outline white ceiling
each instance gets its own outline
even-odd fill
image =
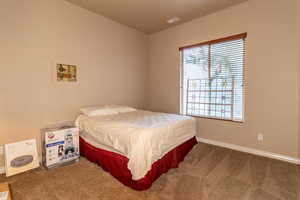
[[[246,1],[248,0],[67,0],[67,1],[84,8],[99,14],[123,24],[127,25],[143,32],[150,34],[170,27],[196,18],[203,16]],[[167,20],[178,16],[181,20],[179,22],[172,24],[167,24]]]

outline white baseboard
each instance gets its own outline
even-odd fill
[[[0,167],[0,174],[4,174],[5,172],[5,167]]]
[[[0,160],[2,160],[3,159],[3,162],[4,160],[3,158],[4,158],[4,147],[2,144],[0,147]],[[5,167],[4,166],[0,166],[0,174],[4,174],[5,172]]]
[[[213,140],[206,139],[198,137],[197,136],[197,141],[200,142],[209,144],[222,147],[231,149],[235,150],[252,154],[270,158],[279,160],[291,163],[300,165],[300,159],[291,157],[284,155],[274,153],[260,150],[250,148],[232,144],[221,142]]]

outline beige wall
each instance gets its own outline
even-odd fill
[[[216,13],[155,34],[150,36],[149,56],[148,109],[159,111],[178,113],[180,102],[179,86],[180,82],[180,60],[178,47],[228,36],[239,33],[248,32],[246,52],[246,67],[245,78],[248,84],[246,84],[245,123],[236,123],[205,119],[198,119],[198,136],[209,139],[282,154],[293,157],[298,157],[299,134],[299,65],[298,61],[299,55],[299,37],[296,26],[299,22],[296,18],[296,0],[251,0],[247,2]],[[260,144],[257,140],[257,133],[264,133],[264,142]]]
[[[144,34],[61,0],[10,0],[1,2],[0,11],[0,65],[1,69],[0,78],[0,145],[25,139],[38,137],[40,129],[50,123],[74,119],[80,107],[98,104],[126,104],[138,107],[143,107],[145,100],[147,52],[147,38]],[[53,70],[57,62],[78,65],[79,74],[79,82],[75,84],[70,83],[60,84],[55,83],[53,79]]]
[[[297,1],[297,7],[296,5],[298,16],[297,14],[297,18],[296,18],[298,22],[297,24],[298,30],[298,40],[299,38],[298,42],[299,46],[298,47],[298,64],[299,78],[300,76],[300,22],[299,24],[300,18],[300,1]],[[299,124],[298,126],[299,130],[298,131],[299,135],[298,152],[298,156],[300,159],[300,126]],[[299,107],[299,123],[300,125],[300,106]],[[300,171],[300,164],[299,166],[299,173]],[[300,97],[300,91],[299,93],[299,99]],[[300,183],[299,185],[299,190],[300,188]],[[299,82],[300,85],[300,80],[298,80]],[[298,103],[300,104],[300,102]],[[300,179],[299,180],[300,182]]]

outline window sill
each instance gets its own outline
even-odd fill
[[[194,115],[184,115],[187,116],[203,119],[207,119],[221,121],[232,122],[241,124],[245,122],[244,120],[242,121],[236,121],[229,119],[224,119],[209,117],[200,116]]]

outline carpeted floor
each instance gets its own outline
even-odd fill
[[[159,178],[148,191],[135,191],[123,185],[99,167],[83,158],[77,163],[47,171],[43,169],[39,169],[9,178],[0,177],[0,181],[8,181],[11,185],[12,192],[15,200],[146,200],[237,200],[299,200],[300,196],[296,196],[300,191],[300,173],[296,165],[226,149],[204,144],[197,144],[182,163],[178,169],[173,169]]]

